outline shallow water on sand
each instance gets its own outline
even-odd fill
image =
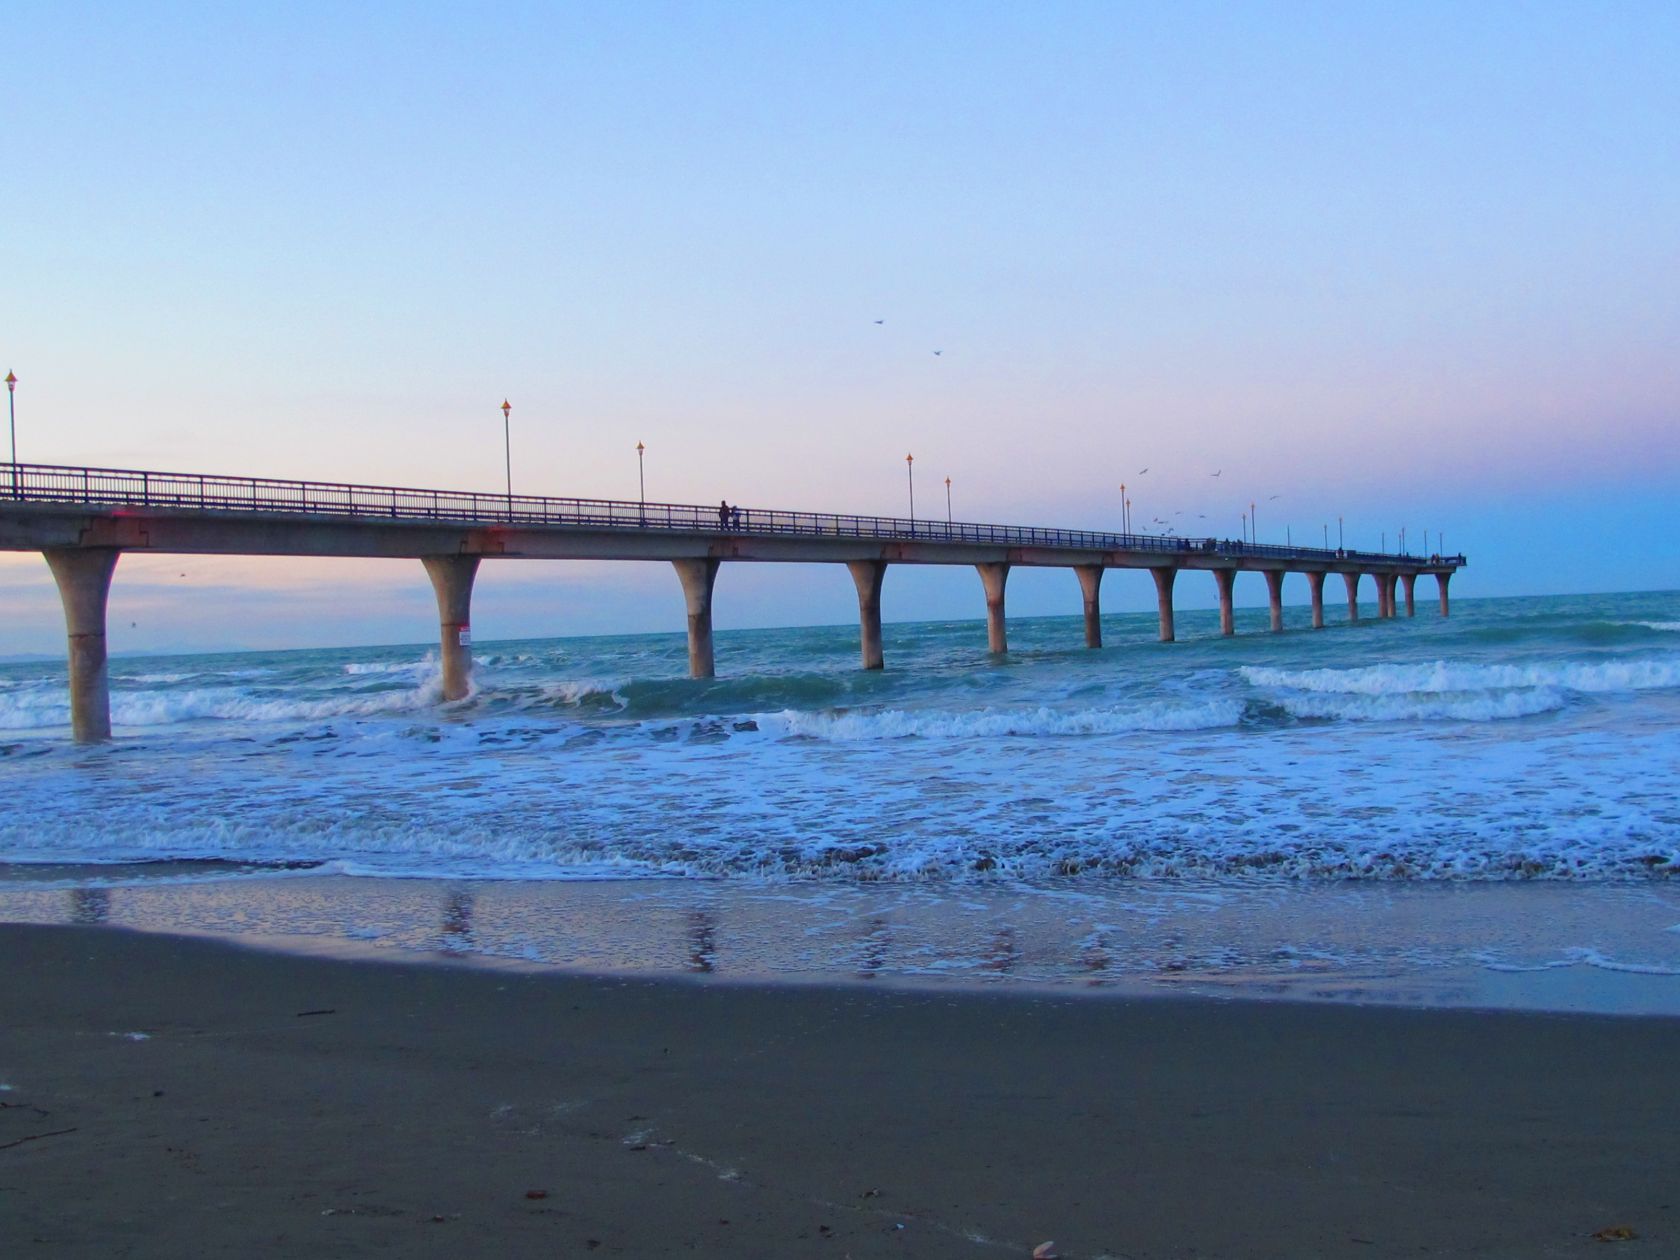
[[[262,879],[274,904],[295,904],[296,872],[412,879],[612,882],[613,896],[697,903],[726,884],[739,905],[782,905],[796,936],[847,897],[846,933],[871,921],[870,898],[911,909],[1006,902],[1068,977],[1090,934],[1140,898],[1210,925],[1205,953],[1249,923],[1347,919],[1322,954],[1347,969],[1416,952],[1499,975],[1499,930],[1458,922],[1451,899],[1407,901],[1424,888],[1550,885],[1562,890],[1520,953],[1546,969],[1636,967],[1653,976],[1680,969],[1680,933],[1593,938],[1592,918],[1625,914],[1629,897],[1670,912],[1669,872],[1680,867],[1680,593],[1457,602],[1448,621],[1421,598],[1417,618],[1265,635],[1263,610],[1240,613],[1237,639],[1218,637],[1211,613],[1182,613],[1179,644],[1156,644],[1153,616],[1107,617],[1103,651],[1084,651],[1077,617],[1014,621],[1007,658],[988,657],[977,622],[888,626],[884,674],[858,671],[854,627],[720,633],[718,680],[689,681],[680,635],[481,644],[472,698],[439,707],[432,655],[417,647],[131,659],[112,664],[115,743],[87,750],[66,742],[62,665],[0,665],[0,764],[9,802],[0,829],[0,914],[21,914],[22,899],[191,878]],[[928,930],[895,974],[986,973],[950,932]],[[1172,960],[1159,944],[1105,945],[1119,973],[1168,975]],[[1239,956],[1317,947],[1262,930]],[[438,917],[430,908],[379,939],[410,939]],[[529,948],[550,962],[570,955],[539,942]],[[660,952],[622,946],[638,967]],[[1072,904],[1081,930],[1053,926]],[[1415,923],[1394,908],[1434,906]],[[403,902],[387,878],[378,904]],[[1226,909],[1196,918],[1209,896]]]

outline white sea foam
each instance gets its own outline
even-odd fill
[[[1680,621],[1639,621],[1631,623],[1646,628],[1659,631],[1680,633]]]
[[[1430,720],[1493,721],[1525,717],[1563,709],[1567,700],[1557,688],[1544,688],[1477,693],[1420,692],[1390,695],[1311,693],[1280,697],[1276,703],[1292,715],[1301,718],[1365,721],[1426,721]]]
[[[410,690],[334,695],[312,699],[254,695],[241,689],[225,687],[179,690],[115,692],[111,700],[112,723],[119,727],[147,728],[208,719],[234,720],[246,722],[289,722],[413,712],[439,703],[442,683],[433,678]],[[69,725],[68,699],[60,685],[0,697],[0,730],[39,730]]]
[[[1381,696],[1471,692],[1531,688],[1591,693],[1626,692],[1680,687],[1680,659],[1665,657],[1585,662],[1540,662],[1529,664],[1472,664],[1444,661],[1409,664],[1384,664],[1345,669],[1288,669],[1258,666],[1242,666],[1239,672],[1250,685],[1321,693]]]
[[[915,737],[939,739],[1091,735],[1199,730],[1235,726],[1242,718],[1244,707],[1240,701],[1220,699],[1197,704],[1154,703],[1131,709],[1057,709],[1042,707],[1028,709],[920,712],[900,710],[807,712],[792,710],[754,716],[760,728],[774,734],[842,741],[861,741]]]

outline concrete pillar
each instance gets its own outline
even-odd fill
[[[1381,575],[1380,584],[1383,600],[1382,616],[1392,620],[1396,615],[1396,589],[1399,575],[1392,573]]]
[[[1324,628],[1323,595],[1323,588],[1326,575],[1324,572],[1309,572],[1305,574],[1309,581],[1311,594],[1312,628],[1319,629]]]
[[[984,586],[987,608],[988,647],[992,653],[1000,654],[1007,651],[1004,591],[1009,567],[1008,563],[983,563],[975,565]]]
[[[1159,620],[1159,637],[1161,642],[1173,642],[1175,638],[1174,613],[1172,598],[1173,588],[1178,570],[1170,567],[1159,567],[1150,569],[1157,589]]]
[[[1282,597],[1282,588],[1285,572],[1281,570],[1269,570],[1264,572],[1268,587],[1270,622],[1271,632],[1280,632],[1284,629]]]
[[[72,734],[75,743],[94,743],[110,739],[111,730],[107,662],[106,611],[111,578],[120,553],[114,548],[49,549],[43,553],[57,583],[66,618],[68,646],[68,673]]]
[[[1218,588],[1220,629],[1222,635],[1229,636],[1234,635],[1233,591],[1235,570],[1225,569],[1217,569],[1213,571]]]
[[[473,584],[480,561],[478,556],[443,555],[422,557],[422,563],[433,585],[440,616],[440,658],[442,677],[442,698],[447,702],[461,699],[469,695],[472,660],[470,624],[470,603]]]
[[[1373,575],[1375,581],[1377,594],[1377,616],[1379,620],[1388,617],[1387,588],[1387,574],[1377,573]]]
[[[880,602],[881,591],[887,565],[886,561],[848,561],[848,568],[856,586],[859,600],[862,665],[865,670],[879,670],[884,668]]]
[[[712,637],[712,600],[714,584],[720,561],[714,558],[673,560],[673,565],[681,582],[687,606],[689,667],[692,678],[708,678],[716,676]]]
[[[1451,571],[1441,571],[1436,573],[1439,590],[1440,611],[1443,618],[1449,616],[1448,584],[1452,575]]]
[[[1401,580],[1403,587],[1406,615],[1409,619],[1415,615],[1415,609],[1414,590],[1417,573],[1408,573],[1401,576]]]
[[[1358,606],[1358,586],[1361,574],[1357,572],[1344,572],[1342,575],[1346,586],[1349,621],[1355,622],[1359,621]]]
[[[1079,580],[1083,596],[1085,641],[1087,648],[1100,648],[1102,644],[1100,617],[1099,589],[1104,570],[1098,565],[1075,566],[1074,570]]]

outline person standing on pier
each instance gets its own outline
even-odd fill
[[[731,521],[730,508],[726,500],[720,501],[719,516],[720,528],[726,530],[730,528]]]

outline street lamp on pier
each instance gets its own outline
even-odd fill
[[[8,391],[8,401],[10,428],[12,474],[12,493],[14,498],[19,498],[19,475],[18,471],[15,430],[15,389],[18,378],[9,370],[5,380]]]
[[[508,512],[511,519],[513,508],[511,485],[511,463],[510,420],[511,404],[505,397],[500,409],[504,416],[504,445]]]
[[[1338,515],[1338,551],[1345,551],[1343,517]]]
[[[646,525],[645,502],[645,473],[644,456],[645,448],[642,442],[638,441],[636,448],[638,456],[638,472],[640,517],[642,525]]]
[[[913,456],[912,452],[906,454],[907,475],[909,492],[909,519],[913,526],[915,518],[914,513]]]
[[[1122,532],[1129,534],[1130,530],[1129,517],[1129,513],[1127,508],[1126,489],[1126,484],[1122,482],[1120,486],[1122,498]]]
[[[1251,541],[1257,545],[1258,544],[1257,531],[1257,522],[1256,507],[1255,503],[1251,501],[1249,512],[1249,520],[1251,535]]]
[[[949,526],[952,522],[951,493],[952,480],[948,475],[944,480],[947,496],[947,522]]]

